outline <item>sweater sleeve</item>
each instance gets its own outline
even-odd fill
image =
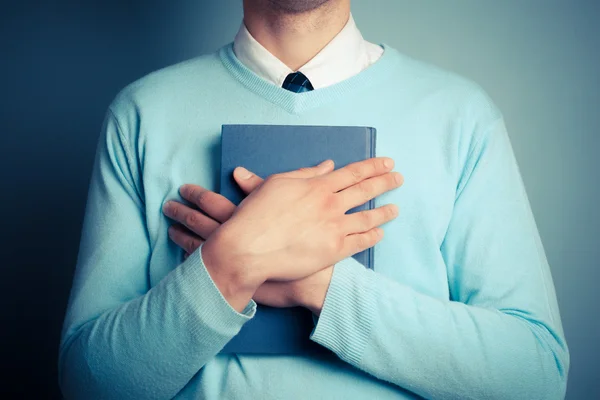
[[[562,328],[552,278],[503,120],[501,118],[490,124],[472,150],[458,187],[452,218],[440,250],[447,267],[450,300],[441,300],[430,297],[376,272],[367,269],[350,257],[336,264],[324,305],[311,339],[332,350],[344,361],[379,378],[428,398],[492,399],[557,399],[565,396],[569,355]]]
[[[108,111],[98,144],[90,183],[74,280],[64,323],[59,353],[59,382],[65,397],[77,399],[116,398],[143,399],[165,399],[174,397],[187,383],[241,328],[254,314],[256,305],[252,300],[242,314],[235,311],[219,292],[203,264],[200,247],[155,286],[149,288],[148,265],[151,253],[145,222],[145,209],[127,142],[114,115]]]

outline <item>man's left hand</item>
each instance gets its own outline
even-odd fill
[[[202,244],[218,227],[229,219],[235,211],[236,206],[223,196],[196,185],[187,184],[180,187],[180,193],[183,198],[199,208],[194,209],[176,201],[168,201],[163,208],[164,215],[178,222],[168,228],[169,237],[185,251],[184,258],[186,258]],[[257,290],[253,299],[258,303],[274,307],[287,307],[302,306],[312,311],[315,315],[319,315],[327,292],[333,271],[333,265],[307,277],[294,281],[283,282],[267,281]],[[250,177],[242,178],[241,169],[235,169],[234,178],[243,191],[248,195],[264,181],[256,175],[251,173]]]

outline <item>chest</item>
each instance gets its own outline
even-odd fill
[[[443,135],[423,129],[417,120],[397,118],[388,122],[384,120],[372,121],[365,119],[350,120],[349,124],[377,127],[376,155],[394,158],[396,171],[403,173],[405,182],[402,187],[386,193],[375,199],[376,206],[391,203],[396,204],[400,210],[399,217],[383,226],[385,233],[384,238],[375,248],[375,270],[421,291],[442,298],[447,298],[447,279],[445,265],[439,250],[442,243],[452,211],[456,182],[455,172],[449,151],[449,146]],[[214,191],[218,191],[220,167],[220,126],[205,126],[194,131],[180,132],[175,140],[171,140],[167,143],[149,140],[144,143],[145,160],[150,160],[142,164],[142,175],[147,214],[147,227],[153,250],[150,268],[151,280],[157,282],[181,262],[182,252],[167,236],[167,229],[172,222],[162,214],[161,209],[163,202],[170,199],[181,200],[177,190],[182,184],[193,183]],[[326,124],[327,120],[310,122],[316,124]]]

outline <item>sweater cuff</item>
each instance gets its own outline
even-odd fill
[[[241,313],[235,310],[225,299],[212,279],[204,264],[201,253],[202,245],[192,253],[180,267],[184,269],[180,277],[185,279],[187,284],[184,285],[187,299],[192,299],[193,306],[187,309],[184,318],[191,318],[195,321],[202,321],[192,325],[195,332],[201,335],[215,336],[214,340],[230,339],[237,334],[243,325],[255,315],[257,305],[252,299]]]
[[[360,362],[363,352],[370,338],[373,319],[375,312],[375,298],[374,293],[375,279],[374,272],[367,269],[360,263],[350,256],[335,265],[332,277],[319,318],[317,319],[316,326],[311,334],[310,339],[333,351],[343,360],[355,365]]]

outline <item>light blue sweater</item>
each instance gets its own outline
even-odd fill
[[[565,391],[569,360],[551,275],[501,114],[477,84],[413,59],[384,44],[384,55],[368,69],[336,85],[301,94],[285,91],[255,75],[236,59],[230,44],[216,52],[155,72],[128,86],[118,95],[109,108],[98,143],[73,286],[64,325],[59,358],[60,383],[66,398],[180,399],[404,399],[414,397],[476,399],[491,398],[522,399],[562,398]],[[182,250],[167,237],[168,220],[160,209],[167,199],[179,199],[178,187],[189,182],[214,190],[218,189],[220,124],[267,124],[347,125],[374,126],[377,130],[377,155],[392,157],[406,184],[377,198],[377,204],[396,203],[400,208],[400,217],[384,226],[385,237],[375,248],[375,272],[365,269],[350,257],[336,265],[321,315],[310,338],[333,351],[331,357],[218,355],[220,349],[254,316],[255,303],[239,314],[224,300],[204,267],[200,248],[182,263]]]

